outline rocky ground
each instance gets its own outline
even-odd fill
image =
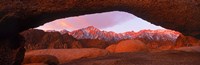
[[[200,61],[200,53],[193,52],[189,52],[173,51],[163,51],[161,52],[155,52],[151,53],[143,52],[133,52],[123,53],[119,53],[111,54],[106,56],[94,58],[88,59],[82,59],[67,63],[61,64],[62,65],[198,65],[200,64],[199,59]]]
[[[199,59],[200,61],[200,54],[199,49],[200,51],[200,46],[197,46],[193,47],[187,47],[179,48],[175,50],[168,50],[162,51],[164,50],[156,51],[140,51],[136,50],[132,51],[124,49],[125,52],[109,52],[109,51],[105,49],[91,48],[73,49],[49,49],[37,50],[26,52],[25,57],[23,64],[26,65],[198,65],[200,64]]]

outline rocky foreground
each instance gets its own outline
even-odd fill
[[[145,52],[137,52],[121,53],[111,54],[106,56],[94,58],[88,59],[82,59],[67,63],[66,63],[60,65],[198,65],[200,64],[199,59],[200,61],[200,53],[190,52],[171,51],[164,51],[160,52],[149,53]]]
[[[23,64],[26,65],[125,65],[171,65],[199,65],[200,63],[200,62],[198,62],[200,59],[200,46],[182,47],[172,49],[164,50],[150,50],[144,43],[139,40],[125,40],[118,43],[119,44],[114,44],[109,46],[105,49],[93,48],[89,48],[69,49],[48,49],[34,50],[26,52]]]
[[[198,65],[200,64],[199,59],[200,61],[200,45],[199,47],[189,51],[187,50],[172,50],[153,52],[139,51],[135,52],[135,51],[130,52],[112,53],[111,53],[104,49],[91,48],[79,49],[48,49],[31,51],[26,53],[23,65]],[[199,51],[194,51],[194,50],[198,50]]]

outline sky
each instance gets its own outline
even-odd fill
[[[45,24],[36,28],[36,29],[49,30],[54,30],[59,31],[65,29],[69,31],[77,30],[78,29],[85,28],[89,26],[93,26],[101,30],[108,31],[112,31],[117,33],[121,33],[129,31],[133,31],[137,32],[141,30],[148,29],[153,30],[160,29],[164,29],[163,27],[159,26],[157,26],[146,21],[132,14],[126,12],[116,11],[111,11],[113,12],[108,12],[92,14],[79,16],[64,18],[55,20],[51,22]]]

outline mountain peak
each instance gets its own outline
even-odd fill
[[[90,30],[97,31],[101,31],[99,29],[93,26],[89,26],[85,28],[82,29],[85,30]]]
[[[96,28],[93,26],[87,26],[89,27],[85,27],[88,28]]]
[[[92,29],[97,29],[97,28],[93,26],[89,26],[85,28],[89,29],[87,28]]]
[[[69,32],[69,31],[65,29],[58,32],[62,33],[60,34],[64,34]]]

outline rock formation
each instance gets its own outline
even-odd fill
[[[108,42],[107,42],[103,40],[93,39],[76,39],[72,36],[67,33],[64,34],[60,34],[63,32],[54,31],[50,31],[46,32],[41,30],[35,29],[29,29],[29,30],[22,32],[21,35],[25,37],[26,42],[25,43],[25,48],[28,52],[29,50],[46,49],[60,49],[77,48],[101,48],[101,49],[105,48],[112,43]]]
[[[2,41],[11,40],[10,38],[14,37],[24,30],[38,26],[50,21],[60,18],[88,14],[104,12],[109,11],[113,11],[115,10],[128,12],[135,15],[140,17],[154,24],[162,26],[166,28],[175,30],[187,35],[193,36],[200,39],[200,30],[199,32],[200,26],[200,1],[198,0],[114,0],[116,1],[110,0],[83,0],[85,1],[79,0],[1,0],[0,3],[0,40]],[[4,49],[6,48],[11,49],[13,49],[7,52],[10,52],[15,51],[23,45],[19,45],[13,42],[12,42],[10,46],[9,43],[4,42],[0,44]],[[14,54],[19,52],[12,52],[14,53],[9,53],[5,55],[11,56],[8,54]],[[10,61],[4,63],[12,63],[10,62],[12,60],[10,59],[3,59],[6,60],[10,60]],[[13,45],[17,45],[19,46],[11,47]],[[3,58],[4,57],[0,57],[2,60]],[[20,41],[21,40],[15,39],[16,40]],[[0,62],[1,65],[2,63],[3,62]],[[7,44],[4,46],[2,45]]]
[[[54,0],[49,1],[41,0],[31,0],[27,1],[23,0],[1,0],[0,3],[0,13],[3,13],[0,15],[1,21],[0,27],[1,31],[1,35],[6,34],[13,34],[18,33],[32,27],[35,27],[58,18],[88,14],[104,12],[109,11],[125,11],[140,17],[154,24],[162,26],[166,28],[175,30],[184,33],[184,34],[199,37],[200,31],[199,33],[200,23],[200,15],[199,17],[200,11],[200,1],[198,0],[172,0],[174,1],[166,0],[118,0],[112,1],[114,0],[89,0],[85,1],[77,0],[64,0],[60,1]]]
[[[85,48],[97,48],[104,49],[112,43],[108,42],[107,42],[103,40],[93,39],[81,39],[79,40],[78,40],[84,49]]]
[[[84,49],[50,49],[36,50],[31,51],[26,53],[26,56],[42,55],[50,55],[56,57],[60,63],[60,64],[63,63],[79,59],[86,58],[93,58],[101,56],[104,56],[109,54],[109,52],[103,49],[91,48],[86,48]]]
[[[98,29],[90,26],[90,27],[85,28],[70,32],[64,33],[66,34],[60,34],[64,32],[52,31],[45,31],[34,29],[30,29],[21,33],[25,38],[26,42],[25,43],[25,47],[27,50],[42,49],[49,49],[53,48],[55,49],[74,48],[99,48],[104,49],[108,46],[114,43],[119,43],[119,41],[125,40],[136,39],[141,41],[145,43],[145,44],[149,49],[153,51],[156,50],[167,50],[182,47],[194,46],[198,46],[200,45],[200,41],[197,39],[190,36],[185,36],[178,32],[170,30],[142,30],[138,32],[134,32],[116,33],[112,32],[112,33],[105,31],[101,31]]]
[[[78,39],[88,39],[87,43],[88,42],[92,42],[92,40],[89,41],[89,39],[93,39],[102,40],[108,42],[107,45],[110,45],[110,43],[117,43],[122,40],[131,39],[136,39],[141,41],[145,43],[149,49],[153,51],[160,50],[166,50],[173,49],[178,47],[195,46],[199,46],[199,40],[193,37],[189,36],[185,36],[182,34],[176,31],[164,29],[162,30],[142,30],[138,32],[130,31],[132,32],[118,33],[112,32],[102,31],[92,26],[91,26],[84,28],[70,32],[67,32],[75,38]],[[95,43],[94,41],[93,44]],[[85,43],[86,45],[86,42]],[[105,48],[105,45],[104,46]]]
[[[176,48],[175,50],[188,52],[200,52],[200,46],[192,46],[190,47],[184,47]]]
[[[56,31],[46,32],[41,30],[35,29],[29,29],[29,30],[22,32],[21,35],[25,37],[26,42],[25,43],[25,48],[28,52],[30,50],[45,49],[59,49],[74,48],[82,48],[82,46],[77,39],[74,38],[66,33],[67,34],[61,34],[61,33]]]
[[[91,26],[84,28],[80,29],[70,32],[68,32],[70,36],[71,34],[74,38],[79,39],[96,39],[103,40],[109,42],[117,42],[121,40],[128,39],[146,39],[144,40],[148,42],[153,41],[160,41],[160,43],[162,43],[161,41],[168,41],[175,42],[177,38],[181,33],[171,30],[164,29],[162,30],[163,29],[155,30],[142,30],[138,32],[130,31],[123,33],[117,33],[110,31],[102,31],[92,26]]]
[[[23,65],[36,63],[41,63],[51,65],[58,65],[59,63],[58,59],[54,56],[50,55],[26,55],[23,62]],[[37,64],[35,64],[35,65],[36,65]]]
[[[23,37],[19,35],[14,35],[16,36],[9,37],[5,37],[2,39],[1,37],[0,42],[0,65],[21,65],[22,62],[24,57],[23,57],[25,52],[24,45],[25,44],[24,39]]]
[[[140,52],[147,51],[148,50],[145,44],[139,40],[126,40],[122,41],[117,44],[112,45],[107,48],[105,48],[111,52],[117,52],[115,53],[124,52]]]
[[[61,65],[125,65],[123,64],[130,65],[175,65],[173,64],[178,65],[199,65],[200,63],[200,62],[197,62],[200,60],[200,56],[199,53],[195,53],[189,52],[191,53],[186,52],[174,51],[164,51],[160,52],[148,53],[142,52],[138,53],[132,52],[134,53],[128,52],[130,53],[119,53],[111,54],[106,56],[94,58],[88,59],[82,59],[70,62],[67,62]]]

